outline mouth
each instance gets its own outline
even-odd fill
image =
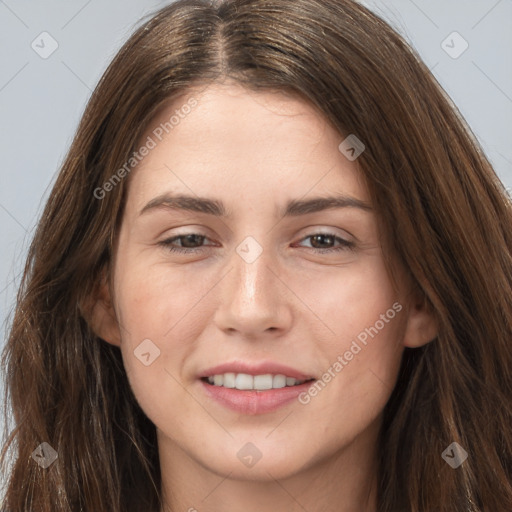
[[[213,386],[231,389],[236,389],[240,391],[263,391],[299,386],[307,382],[313,382],[313,378],[300,380],[283,374],[267,374],[253,375],[242,373],[226,372],[228,373],[221,373],[202,378],[203,382]]]
[[[264,362],[257,364],[238,361],[217,366],[202,373],[199,377],[205,395],[211,402],[233,411],[247,415],[253,415],[273,412],[296,401],[300,394],[306,391],[316,379],[290,367],[276,363]]]

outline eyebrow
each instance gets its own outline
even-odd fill
[[[226,218],[231,216],[231,212],[227,210],[221,201],[214,199],[205,197],[191,196],[181,194],[175,195],[164,193],[149,201],[140,211],[139,216],[156,209],[176,209],[208,214],[220,217]],[[294,217],[322,211],[335,208],[356,208],[366,211],[371,211],[372,207],[367,203],[351,196],[341,195],[326,197],[317,197],[305,200],[292,200],[287,203],[281,216],[284,217]]]

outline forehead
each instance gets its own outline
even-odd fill
[[[323,193],[334,192],[347,193],[366,201],[367,195],[356,163],[348,160],[338,148],[344,137],[311,105],[300,97],[274,91],[251,91],[237,84],[214,84],[188,90],[168,103],[150,122],[140,142],[152,140],[152,148],[131,173],[129,198],[138,205],[165,190],[173,190],[188,194],[230,196],[236,199],[249,198],[270,200],[272,195],[304,196],[310,192]]]

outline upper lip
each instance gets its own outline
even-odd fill
[[[275,375],[279,374],[294,378],[297,380],[309,380],[314,378],[312,376],[290,367],[276,362],[267,361],[259,362],[252,362],[234,361],[221,364],[207,369],[200,373],[199,378],[203,378],[226,373],[241,373],[255,376],[258,375],[270,374]]]

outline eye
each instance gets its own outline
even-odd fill
[[[354,242],[346,240],[332,233],[317,233],[315,234],[311,234],[301,240],[303,241],[311,239],[311,244],[310,248],[317,252],[323,253],[334,252],[338,252],[348,250],[354,250],[355,246]],[[333,246],[337,241],[339,246]]]
[[[196,233],[188,233],[180,235],[161,241],[158,245],[166,247],[169,251],[173,252],[184,253],[188,253],[201,252],[204,246],[202,244],[207,238],[206,236]],[[175,242],[179,240],[181,244],[177,246]]]
[[[353,242],[344,239],[332,233],[315,233],[303,238],[302,241],[310,239],[311,247],[306,247],[320,253],[338,252],[348,250],[354,250],[355,246]],[[186,233],[161,241],[158,245],[165,247],[171,252],[182,253],[197,253],[203,251],[205,246],[203,241],[208,240],[207,236],[196,233]],[[176,244],[179,240],[179,245]],[[338,246],[335,245],[337,241]]]

